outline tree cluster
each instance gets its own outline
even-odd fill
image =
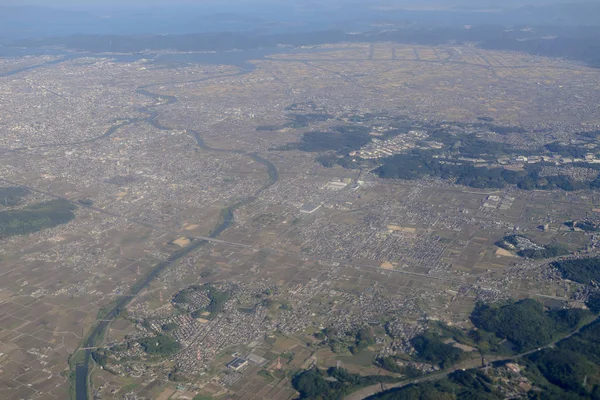
[[[382,165],[372,171],[382,178],[413,180],[425,177],[438,177],[451,180],[457,184],[478,188],[503,188],[507,185],[515,185],[522,190],[552,190],[559,189],[570,191],[600,187],[600,178],[590,181],[578,181],[562,175],[550,176],[540,176],[542,165],[538,164],[531,164],[521,171],[508,170],[500,167],[479,167],[469,162],[461,161],[443,160],[434,158],[432,152],[418,150],[405,154],[398,154],[384,159]]]
[[[552,266],[558,269],[564,279],[568,279],[583,284],[589,284],[593,282],[600,282],[600,258],[595,257],[593,258],[588,258],[564,260],[553,262]]]
[[[494,334],[499,338],[509,340],[515,347],[515,351],[521,352],[546,345],[556,339],[560,335],[573,330],[591,315],[586,311],[579,309],[572,309],[545,311],[542,304],[532,299],[527,299],[501,306],[478,303],[470,318],[476,327]]]
[[[75,206],[66,200],[58,199],[48,201],[27,206],[23,208],[15,210],[8,210],[0,212],[0,238],[16,235],[26,234],[35,232],[69,222],[76,216],[73,212]]]
[[[301,372],[292,379],[292,385],[300,394],[300,399],[313,400],[332,400],[343,399],[344,396],[363,387],[378,383],[395,382],[396,378],[388,376],[362,376],[357,374],[353,374],[342,368],[331,367],[325,372],[315,368]]]
[[[367,399],[374,400],[454,400],[458,399],[465,400],[501,400],[506,397],[497,390],[490,378],[481,371],[473,370],[466,371],[457,371],[451,374],[446,378],[433,383],[428,382],[410,385],[371,396]]]
[[[167,356],[171,355],[179,351],[181,347],[179,343],[170,337],[168,336],[160,334],[156,336],[143,338],[138,340],[138,342],[146,353],[150,355]]]
[[[441,337],[434,333],[428,332],[412,339],[411,342],[417,353],[417,358],[418,360],[437,365],[441,368],[446,368],[464,359],[466,355],[464,351],[450,344],[445,344]]]

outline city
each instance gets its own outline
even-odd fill
[[[26,189],[17,206],[2,204],[0,212],[12,212],[60,198],[75,206],[73,220],[23,235],[2,235],[0,298],[0,383],[9,399],[66,399],[76,379],[76,367],[89,353],[89,395],[96,399],[192,398],[289,399],[299,396],[293,378],[301,371],[342,367],[353,374],[404,379],[410,371],[435,375],[447,369],[442,363],[418,358],[414,340],[435,329],[472,330],[471,315],[475,304],[534,298],[549,309],[586,309],[593,291],[587,284],[562,277],[553,262],[594,256],[597,250],[600,198],[592,186],[576,190],[523,190],[517,186],[479,187],[432,175],[410,180],[384,178],[376,170],[390,157],[424,150],[440,163],[521,171],[534,164],[542,167],[539,178],[561,176],[585,183],[598,177],[597,132],[600,128],[597,91],[600,86],[600,71],[573,62],[504,51],[482,50],[469,45],[415,46],[392,43],[345,43],[297,49],[251,61],[252,69],[216,64],[161,65],[147,59],[123,61],[110,57],[75,57],[53,64],[59,57],[0,60],[0,74],[36,65],[0,79],[1,187]],[[464,155],[459,150],[468,135],[477,135],[519,153],[496,157]],[[463,353],[453,368],[474,368],[482,364],[478,349],[453,338],[445,344]],[[493,372],[531,389],[517,361]],[[540,258],[519,256],[519,250],[545,250],[556,244],[562,246],[562,255]],[[349,143],[342,150],[309,141],[328,133]],[[498,246],[501,239],[517,234],[530,246]],[[326,165],[318,159],[323,156],[352,163]],[[576,157],[562,152],[569,145],[577,148]],[[579,220],[595,229],[576,228]],[[107,325],[94,339],[94,328]],[[396,360],[385,369],[382,360]]]

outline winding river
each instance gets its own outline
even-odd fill
[[[75,392],[76,400],[88,400],[88,385],[92,348],[100,345],[111,322],[115,320],[134,297],[150,284],[153,280],[173,263],[198,249],[209,242],[205,240],[196,240],[185,248],[171,254],[168,259],[155,265],[150,273],[136,282],[131,288],[129,294],[118,298],[109,308],[93,328],[81,345],[85,352],[84,359],[76,364],[75,373]],[[209,146],[205,144],[199,132],[194,130],[186,130],[186,133],[193,137],[198,147],[206,151],[244,155],[256,162],[265,166],[268,174],[268,181],[251,196],[242,199],[224,208],[221,213],[221,220],[212,230],[209,235],[210,238],[216,238],[232,224],[235,210],[254,201],[263,191],[269,188],[278,181],[278,173],[274,165],[269,161],[254,153],[238,150],[222,149]],[[146,85],[137,89],[137,93],[162,102],[161,106],[173,104],[178,101],[176,97],[152,93],[146,89],[154,85]],[[157,105],[140,109],[149,116],[142,120],[160,130],[173,130],[173,128],[162,125],[158,120]],[[225,75],[230,77],[242,75],[251,72],[253,68],[244,68],[239,73]],[[128,123],[124,123],[100,137],[106,137],[113,133],[119,128]],[[203,78],[195,82],[226,77],[222,75],[217,77]]]
[[[110,325],[120,314],[129,303],[136,296],[173,263],[210,242],[206,240],[198,239],[185,248],[171,254],[167,259],[156,264],[150,272],[135,283],[131,288],[128,295],[121,296],[108,306],[81,344],[80,348],[77,352],[84,351],[84,357],[75,364],[74,391],[76,400],[88,400],[88,385],[92,352],[91,348],[101,345],[105,334]],[[251,196],[242,199],[222,209],[220,222],[212,229],[208,237],[217,238],[233,223],[234,211],[238,208],[253,202],[261,193],[275,184],[279,179],[277,170],[271,162],[254,153],[241,150],[216,148],[208,145],[204,142],[199,132],[194,130],[186,130],[187,134],[194,138],[197,146],[205,151],[243,155],[265,166],[268,176],[268,181]],[[100,136],[82,141],[66,143],[45,144],[29,147],[34,148],[79,145],[89,143],[109,137],[121,128],[134,123],[143,121],[160,130],[173,130],[173,128],[162,125],[158,120],[158,114],[157,107],[173,104],[179,100],[174,96],[162,95],[148,91],[149,87],[165,84],[163,83],[140,86],[136,91],[140,95],[149,97],[161,103],[153,106],[141,108],[140,111],[148,115],[144,118],[129,119],[123,118],[120,123],[111,127]],[[57,59],[4,72],[0,72],[0,78],[10,76],[86,56],[107,57],[103,55],[77,54],[70,53]],[[242,60],[243,54],[238,53],[233,55],[238,57],[236,64],[241,67],[240,71],[235,73],[198,79],[187,83],[204,81],[247,74],[255,70],[253,65]],[[253,54],[259,58],[270,52],[263,49],[261,54]],[[11,151],[25,150],[28,148],[18,148]]]

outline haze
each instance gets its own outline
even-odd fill
[[[152,0],[0,0],[0,397],[4,400],[238,400],[600,399],[600,1],[534,0],[237,0],[232,1]]]

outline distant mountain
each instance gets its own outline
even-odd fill
[[[70,20],[77,19],[81,20],[94,18],[88,12],[68,10],[42,6],[0,6],[0,21],[6,20],[11,21],[17,20],[24,21],[31,21]]]
[[[538,19],[542,19],[550,23],[581,25],[600,25],[600,2],[573,2],[571,3],[560,3],[548,5],[534,6],[530,5],[519,8],[514,12],[522,17],[528,17]]]
[[[92,26],[99,19],[85,12],[59,9],[41,6],[0,6],[0,39],[63,34],[77,32],[79,27]]]
[[[135,7],[123,0],[128,5],[121,8],[95,7],[81,11],[65,10],[41,6],[0,6],[0,40],[68,36],[77,34],[94,35],[137,35],[188,34],[212,32],[247,32],[280,33],[343,30],[347,32],[365,32],[383,23],[407,26],[425,26],[430,28],[449,27],[461,27],[465,25],[530,25],[535,26],[550,25],[563,26],[600,25],[600,5],[598,1],[580,2],[564,0],[559,3],[549,0],[342,0],[311,0],[281,1],[267,0],[253,1],[235,0],[234,7],[229,3],[196,3],[192,5],[162,6],[139,5]]]

